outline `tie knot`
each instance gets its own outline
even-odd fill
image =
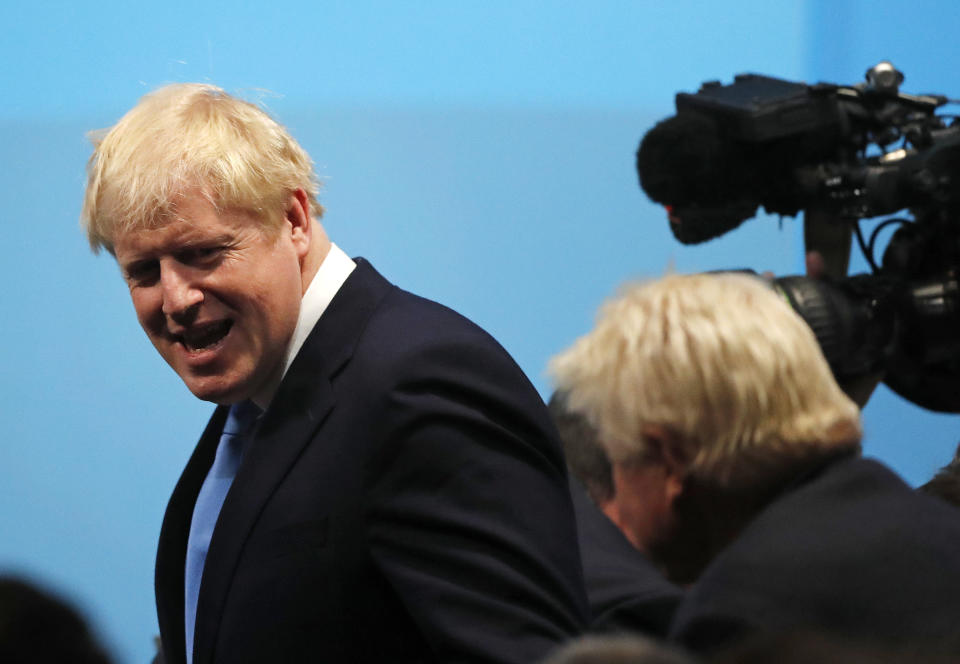
[[[253,426],[262,411],[257,405],[250,400],[244,400],[231,406],[223,430],[223,434],[238,436],[246,435]]]

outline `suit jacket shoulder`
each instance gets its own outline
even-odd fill
[[[933,649],[960,645],[954,635],[960,611],[960,512],[937,500],[915,492],[890,470],[874,460],[852,457],[833,462],[812,479],[780,496],[749,524],[739,537],[710,564],[679,608],[672,636],[697,650],[710,650],[739,636],[759,630],[816,629],[848,637],[925,645]]]

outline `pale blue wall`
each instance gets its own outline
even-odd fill
[[[7,431],[0,453],[0,567],[33,575],[79,601],[122,661],[146,662],[156,628],[152,599],[152,567],[156,538],[167,497],[211,408],[193,399],[155,353],[139,329],[110,257],[90,255],[77,225],[88,147],[83,132],[111,124],[146,91],[169,81],[207,80],[264,101],[311,152],[325,181],[326,226],[349,253],[365,255],[398,284],[456,307],[488,328],[513,354],[546,395],[545,360],[588,329],[596,306],[626,277],[659,274],[670,265],[681,271],[743,266],[795,274],[801,266],[796,220],[758,219],[707,245],[682,248],[671,237],[662,211],[648,202],[637,187],[632,162],[637,142],[654,121],[672,112],[673,94],[746,69],[802,81],[817,78],[853,83],[877,58],[892,57],[907,73],[907,90],[960,91],[954,56],[957,16],[951,1],[927,2],[904,18],[896,2],[558,2],[511,0],[460,2],[279,2],[244,8],[244,3],[7,3],[0,12],[4,33],[0,147],[5,239],[0,407]],[[868,447],[918,483],[949,457],[957,438],[956,418],[930,414],[883,393],[866,409]]]

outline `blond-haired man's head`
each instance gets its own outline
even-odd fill
[[[557,389],[566,392],[570,408],[583,413],[597,428],[613,465],[616,491],[636,492],[635,532],[626,534],[642,549],[672,528],[671,507],[692,482],[735,493],[767,487],[812,460],[859,446],[859,410],[838,387],[810,328],[763,280],[745,274],[671,275],[655,281],[630,285],[602,307],[594,329],[550,362]]]
[[[207,84],[175,84],[146,95],[115,126],[95,137],[81,219],[94,252],[105,248],[117,259],[141,326],[162,357],[198,398],[226,405],[254,397],[267,401],[282,377],[285,357],[300,314],[301,299],[332,245],[317,220],[322,211],[316,200],[318,186],[309,156],[284,128],[258,107]]]

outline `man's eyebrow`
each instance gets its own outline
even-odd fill
[[[145,252],[145,253],[131,255],[125,258],[117,257],[117,262],[121,268],[126,269],[129,267],[134,266],[138,264],[152,261],[156,259],[154,255]]]
[[[177,239],[176,246],[162,247],[145,251],[141,253],[134,253],[121,265],[132,265],[139,262],[150,261],[165,254],[174,255],[182,251],[192,249],[198,246],[223,245],[230,245],[234,243],[234,236],[228,233],[223,233],[216,236],[192,236],[185,234]]]
[[[129,276],[136,271],[147,268],[150,264],[154,262],[155,258],[147,256],[143,256],[141,257],[136,257],[124,262],[119,262],[120,269],[124,276]]]

